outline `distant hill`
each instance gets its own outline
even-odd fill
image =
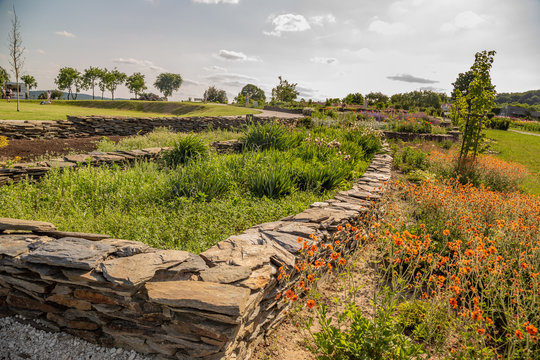
[[[45,92],[48,90],[33,90],[29,92],[30,94],[30,99],[37,99],[39,95],[43,92]],[[92,95],[85,94],[79,93],[77,97],[77,100],[92,100]],[[101,93],[96,93],[95,98],[95,100],[101,100]],[[62,99],[66,100],[67,98],[68,93],[67,92],[63,92]],[[129,99],[119,98],[115,98],[115,100],[127,100]],[[103,100],[111,100],[111,98],[106,97],[105,96]],[[21,95],[24,97],[24,94]]]
[[[517,93],[519,92],[513,93],[500,93],[496,95],[496,103],[500,104],[511,103],[509,104],[516,103],[532,105],[540,105],[540,90],[531,90],[525,92]]]

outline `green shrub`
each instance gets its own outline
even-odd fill
[[[303,127],[309,129],[313,128],[314,124],[313,120],[311,117],[307,116],[300,118],[297,123],[298,128],[299,127]]]
[[[522,130],[536,132],[540,132],[540,122],[536,121],[514,121],[511,125],[513,126],[511,127],[516,127]]]
[[[488,127],[493,129],[504,130],[508,130],[509,127],[511,123],[511,119],[510,118],[502,117],[494,117],[488,121],[487,124]]]
[[[249,190],[254,196],[275,199],[282,197],[291,193],[295,190],[295,187],[292,173],[289,167],[277,164],[269,164],[267,165],[261,164],[249,174],[247,185]]]
[[[399,120],[401,121],[395,121],[390,124],[391,131],[411,133],[433,133],[433,128],[432,124],[426,121],[418,120],[409,121],[405,121]]]
[[[414,170],[423,170],[427,169],[428,165],[427,154],[421,150],[411,147],[407,146],[399,150],[397,150],[394,155],[394,163],[397,168],[402,172],[406,174]]]
[[[426,301],[416,300],[402,302],[397,307],[397,323],[403,327],[405,335],[412,336],[416,339],[429,343],[440,345],[445,341],[449,331],[450,325],[450,319],[446,310],[442,309],[435,304]]]
[[[209,201],[222,195],[228,192],[232,185],[231,176],[226,167],[220,164],[216,158],[209,160],[200,160],[176,169],[177,174],[173,179],[171,183],[171,189],[173,197],[188,197],[203,201]]]
[[[306,163],[302,168],[297,168],[295,172],[295,182],[300,190],[307,191],[312,191],[321,193],[338,188],[349,176],[352,164],[349,162],[341,161],[337,159],[325,163],[319,162]]]
[[[275,122],[271,122],[264,124],[251,124],[247,126],[243,139],[244,146],[249,150],[262,150],[271,149],[284,150],[292,146],[295,138],[291,136],[287,128]]]
[[[203,143],[201,139],[192,135],[191,135],[178,139],[175,143],[173,149],[167,152],[162,156],[166,164],[171,167],[186,164],[191,161],[207,158],[208,154],[208,147]]]

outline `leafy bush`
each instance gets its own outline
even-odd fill
[[[271,149],[284,150],[292,146],[293,142],[293,139],[289,133],[289,130],[276,122],[272,122],[264,124],[250,124],[246,129],[243,138],[243,142],[245,147],[250,150],[264,150]]]
[[[309,191],[313,191],[321,193],[337,188],[341,183],[347,179],[351,171],[351,165],[337,159],[326,163],[317,162],[307,163],[300,169],[296,169],[295,173],[295,182],[300,190]]]
[[[162,156],[166,164],[171,167],[182,165],[194,160],[206,158],[208,155],[208,148],[198,137],[191,135],[179,139],[175,142],[173,149],[167,152]]]
[[[489,128],[501,130],[508,130],[509,127],[511,123],[511,119],[510,118],[502,117],[494,117],[488,121],[487,125]]]
[[[179,197],[184,196],[203,201],[209,201],[226,193],[231,188],[231,177],[225,166],[219,164],[216,158],[211,160],[200,160],[176,169],[177,173],[176,177],[172,181],[171,186],[173,197]]]
[[[429,343],[441,344],[445,341],[448,334],[450,321],[448,313],[445,309],[439,308],[437,304],[419,300],[414,300],[401,303],[397,307],[397,323],[402,326],[406,335],[412,335],[415,339],[422,340]]]
[[[428,121],[418,120],[420,119],[415,119],[411,121],[403,120],[395,121],[390,124],[391,131],[401,132],[412,133],[432,133],[433,129],[432,125]]]
[[[309,129],[313,128],[314,124],[313,125],[313,120],[311,117],[307,116],[300,118],[297,123],[297,126],[302,127]]]
[[[536,121],[514,121],[511,125],[513,126],[511,127],[516,127],[526,131],[539,132],[540,132],[540,122]]]
[[[427,154],[421,150],[412,147],[406,146],[400,150],[396,150],[394,154],[394,163],[397,168],[402,172],[406,174],[416,169],[423,170],[427,169],[428,165]]]
[[[275,164],[272,166],[271,164],[265,165],[261,164],[260,166],[249,174],[247,185],[250,191],[254,196],[275,199],[290,194],[295,190],[295,186],[292,173],[289,168],[283,165]]]

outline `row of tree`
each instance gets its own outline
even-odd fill
[[[112,71],[105,68],[90,67],[82,72],[82,73],[71,67],[62,67],[54,81],[60,90],[67,90],[69,99],[75,100],[80,91],[92,89],[92,96],[95,100],[95,88],[98,87],[101,92],[101,98],[103,99],[105,90],[109,90],[114,101],[114,93],[120,85],[125,84],[129,91],[137,98],[147,88],[144,74],[137,72],[129,76],[115,68]],[[171,96],[173,92],[179,89],[183,81],[181,75],[170,73],[160,73],[156,79],[154,86],[166,97]]]

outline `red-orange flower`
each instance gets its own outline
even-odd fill
[[[306,305],[309,309],[312,309],[315,305],[315,301],[310,299],[311,300],[307,300]]]
[[[455,298],[451,298],[449,301],[449,302],[453,309],[457,308],[457,300]]]
[[[523,334],[520,330],[516,330],[515,332],[515,336],[519,339],[523,339]]]
[[[340,256],[342,254],[335,252],[331,254],[331,258],[334,260],[337,260]]]
[[[538,329],[534,326],[531,324],[527,326],[526,325],[526,329],[527,333],[528,333],[533,336],[537,334],[538,333]]]
[[[478,330],[477,328],[477,333],[480,334],[484,334],[485,333],[485,329],[481,328],[479,328]]]
[[[345,258],[341,258],[339,261],[339,262],[341,265],[345,265],[347,261],[346,260]]]
[[[450,233],[451,232],[447,229],[445,229],[444,231],[443,229],[443,234],[444,236],[448,236]]]

